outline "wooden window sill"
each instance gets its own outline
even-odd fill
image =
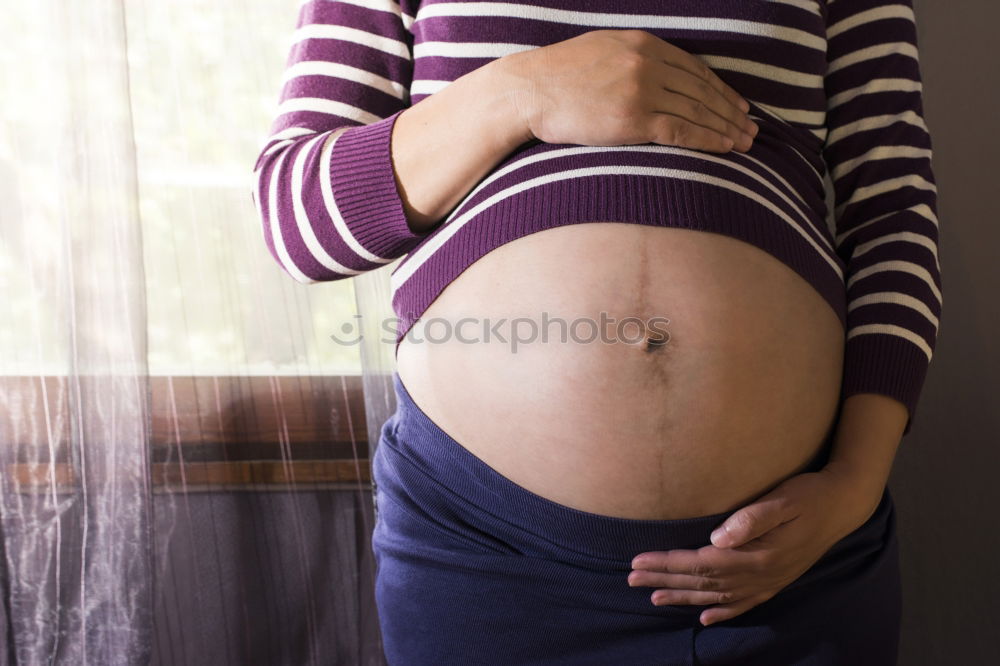
[[[267,491],[370,487],[370,469],[361,376],[150,376],[152,425],[150,458],[153,492],[232,490]],[[0,423],[4,474],[18,492],[53,492],[74,492],[78,478],[68,455],[70,396],[66,377],[52,376],[0,376],[0,386],[7,396],[22,396],[8,402],[13,412]],[[82,382],[107,381],[107,377],[82,378]],[[31,443],[45,442],[45,446],[23,447]]]

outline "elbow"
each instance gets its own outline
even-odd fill
[[[375,209],[370,219],[365,217],[360,224],[351,219],[341,220],[335,204],[321,188],[321,178],[311,175],[316,172],[312,168],[298,182],[294,179],[290,163],[286,163],[287,151],[272,151],[268,159],[259,158],[250,191],[263,239],[271,256],[281,269],[299,283],[309,284],[342,280],[383,265],[388,260],[370,245],[389,234],[404,235],[408,240],[412,233],[399,231],[389,223],[379,221],[380,209]]]
[[[269,210],[268,192],[262,190],[258,172],[257,171],[250,193],[263,241],[271,257],[281,270],[297,282],[304,284],[309,284],[339,280],[352,276],[353,272],[348,268],[340,265],[331,259],[325,261],[314,253],[309,241],[303,236],[295,222],[287,223],[278,211]]]
[[[351,274],[335,271],[322,267],[315,266],[310,262],[304,262],[291,257],[286,253],[278,252],[269,246],[271,256],[285,274],[289,276],[298,283],[308,285],[323,282],[337,281],[352,277]]]
[[[351,276],[347,272],[334,270],[323,265],[309,254],[301,237],[290,236],[288,229],[274,227],[268,217],[261,215],[258,207],[258,220],[264,243],[271,258],[283,272],[299,283],[303,284],[339,280]]]
[[[308,285],[323,281],[321,279],[298,270],[291,269],[276,258],[284,273],[292,278],[296,282],[300,284]]]
[[[303,246],[293,243],[289,245],[280,238],[275,238],[268,236],[270,232],[265,225],[265,238],[267,247],[272,258],[282,271],[298,283],[308,285],[321,282],[329,282],[341,280],[351,277],[353,273],[335,269],[320,262],[316,258],[305,251]]]

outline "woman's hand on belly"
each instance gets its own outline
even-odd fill
[[[759,128],[748,116],[749,104],[697,57],[644,30],[603,30],[589,31],[566,40],[507,56],[505,65],[523,83],[512,91],[532,136],[548,143],[570,143],[588,145],[627,145],[651,142],[724,153],[734,148],[748,151]]]
[[[628,578],[629,586],[659,588],[650,596],[654,605],[711,605],[699,617],[703,625],[731,619],[768,600],[801,576],[837,542],[860,526],[866,519],[865,513],[854,510],[857,504],[844,500],[852,495],[849,478],[828,468],[791,476],[762,497],[734,512],[712,535],[713,543],[695,550],[679,549],[641,553],[632,560],[633,571]]]

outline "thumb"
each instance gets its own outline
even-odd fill
[[[767,498],[765,497],[734,512],[717,528],[711,533],[710,538],[713,545],[720,548],[731,548],[740,546],[768,532],[791,518],[784,509],[787,503],[776,497]]]

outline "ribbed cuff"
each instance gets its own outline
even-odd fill
[[[888,334],[864,334],[849,339],[846,344],[841,399],[860,393],[874,393],[894,398],[905,405],[909,414],[903,434],[909,433],[914,419],[918,401],[926,376],[929,363],[926,354],[910,341]]]
[[[431,232],[416,233],[409,228],[400,194],[397,188],[391,158],[391,136],[394,123],[404,108],[389,116],[370,124],[354,126],[345,131],[334,143],[330,160],[330,173],[334,200],[343,219],[354,237],[369,252],[382,257],[392,259],[402,256]]]

